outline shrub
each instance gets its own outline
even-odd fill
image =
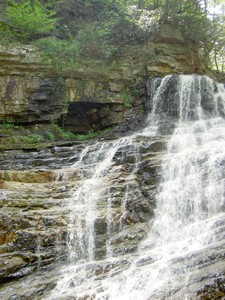
[[[18,126],[13,123],[2,123],[1,126],[6,129],[17,129],[20,127]]]
[[[45,133],[45,138],[50,141],[54,141],[55,139],[54,134],[52,132],[48,131]]]
[[[90,139],[91,139],[99,135],[102,132],[93,130],[90,131],[86,134],[75,134],[71,132],[67,131],[66,131],[60,127],[54,124],[53,127],[53,132],[54,130],[56,135],[57,134],[60,138],[72,140],[84,141]]]
[[[56,13],[51,9],[47,9],[40,1],[36,0],[31,1],[27,0],[23,0],[19,3],[13,0],[12,0],[5,10],[5,21],[4,26],[0,24],[2,31],[6,30],[6,27],[11,31],[13,35],[17,37],[18,39],[27,41],[32,39],[37,36],[49,33],[53,29],[55,28],[56,23],[58,19],[54,17]]]
[[[30,134],[30,135],[21,138],[23,142],[29,144],[34,144],[39,143],[43,140],[42,139],[41,135],[34,134]]]
[[[127,108],[132,108],[131,99],[131,94],[129,92],[125,92],[122,96],[122,97],[124,101],[124,107]]]
[[[94,59],[106,59],[111,57],[117,49],[116,45],[111,44],[110,37],[111,31],[110,26],[111,22],[93,22],[88,24],[80,30],[76,37],[77,44],[78,48],[78,53],[79,57],[89,58]]]
[[[64,67],[71,67],[74,63],[76,59],[77,55],[77,43],[73,40],[64,40],[54,39],[50,37],[48,38],[43,38],[36,40],[36,41],[32,43],[39,48],[42,52],[43,59],[51,62],[54,67],[56,67],[56,69],[60,69]]]

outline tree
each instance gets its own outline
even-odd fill
[[[211,21],[210,33],[210,37],[211,37],[207,45],[208,46],[206,55],[207,54],[208,54],[209,62],[210,67],[211,67],[223,73],[225,72],[225,5],[223,1],[213,0],[209,2],[209,9],[208,13]]]
[[[18,3],[14,1],[10,1],[10,5],[6,7],[4,15],[5,24],[17,38],[27,41],[32,40],[34,37],[43,35],[48,33],[55,28],[56,23],[58,19],[54,17],[56,14],[53,9],[49,9],[43,4],[37,0],[29,1],[31,0],[23,0]]]

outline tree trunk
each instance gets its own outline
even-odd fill
[[[164,23],[167,23],[169,18],[169,4],[170,0],[165,0],[163,11],[163,14],[162,19]]]
[[[217,52],[218,51],[214,50],[214,60],[217,72],[218,71],[219,73],[219,69],[217,59]]]

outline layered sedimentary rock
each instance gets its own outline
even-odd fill
[[[122,293],[122,297],[140,295],[145,299],[164,299],[169,297],[180,299],[186,296],[190,299],[204,299],[224,297],[224,181],[224,87],[204,76],[172,76],[146,81],[150,112],[146,128],[129,136],[105,141],[99,140],[61,147],[53,147],[45,150],[7,151],[1,154],[0,188],[1,266],[0,273],[3,284],[0,288],[0,296],[6,299],[74,299],[114,299]]]
[[[13,170],[4,170],[0,171],[1,196],[0,202],[1,208],[0,218],[1,222],[1,262],[0,276],[3,281],[21,277],[45,266],[68,260],[68,250],[69,229],[71,221],[70,210],[73,209],[73,219],[81,218],[81,224],[87,222],[86,215],[88,207],[80,213],[78,208],[80,204],[73,203],[75,195],[73,191],[79,190],[93,175],[93,164],[100,164],[102,158],[97,156],[105,155],[100,147],[109,147],[112,142],[100,142],[92,146],[85,143],[68,147],[56,147],[48,150],[25,153],[21,151],[8,151],[1,155],[1,160],[2,169],[7,169],[8,164],[13,163]],[[163,139],[153,139],[151,143],[143,137],[138,137],[133,141],[135,145],[125,146],[118,146],[113,156],[110,168],[102,180],[102,189],[96,200],[95,207],[97,216],[93,225],[94,240],[93,245],[94,256],[96,260],[105,258],[109,250],[113,256],[134,252],[146,233],[148,221],[153,215],[155,205],[154,198],[160,171],[161,154],[165,147]],[[77,252],[78,257],[84,255],[77,239],[73,244]],[[75,166],[79,161],[81,153],[87,149],[82,166]],[[137,155],[137,146],[141,153]],[[110,234],[110,247],[108,242]],[[61,170],[57,169],[63,166]]]
[[[121,57],[110,65],[105,66],[101,63],[91,62],[86,63],[78,62],[69,71],[55,72],[50,65],[41,63],[40,53],[33,47],[29,46],[11,47],[0,46],[0,121],[19,123],[61,122],[66,128],[74,132],[86,132],[93,129],[97,130],[111,127],[122,123],[127,116],[127,110],[132,107],[139,107],[139,114],[143,116],[143,106],[146,100],[145,81],[149,77],[174,73],[203,73],[205,68],[200,63],[197,46],[185,40],[178,30],[164,25],[157,32],[153,33],[149,41],[144,45],[126,46]]]
[[[58,119],[65,107],[61,92],[56,96],[56,91],[58,87],[58,81],[57,77],[49,75],[48,66],[41,64],[39,52],[34,47],[28,46],[20,46],[16,47],[10,46],[1,46],[0,49],[0,121],[19,123],[46,122],[50,122]]]
[[[147,127],[140,131],[118,139],[104,141],[100,140],[63,147],[53,147],[46,150],[17,151],[13,150],[2,153],[0,160],[2,167],[0,174],[1,200],[1,248],[1,279],[4,283],[0,288],[0,296],[4,299],[73,299],[116,299],[120,297],[141,295],[144,299],[164,299],[169,297],[180,300],[185,297],[191,300],[224,297],[224,186],[224,87],[206,77],[182,75],[157,78],[146,83],[148,92],[150,113]]]

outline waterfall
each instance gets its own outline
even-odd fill
[[[162,181],[160,187],[160,192],[157,197],[157,207],[155,221],[151,232],[157,232],[157,241],[166,243],[174,239],[180,239],[188,234],[183,231],[185,226],[191,225],[191,232],[194,224],[199,222],[223,211],[224,207],[224,169],[225,150],[224,121],[219,115],[225,111],[223,106],[221,113],[218,109],[218,101],[221,101],[221,92],[213,93],[213,82],[207,79],[207,87],[211,87],[211,118],[208,117],[208,112],[205,112],[202,105],[202,77],[180,76],[180,81],[178,86],[179,92],[179,101],[178,122],[174,131],[168,142],[167,153],[162,168]],[[182,229],[182,233],[177,233],[180,229]],[[221,89],[222,85],[217,88]],[[199,223],[197,226],[199,231]]]
[[[155,79],[148,82],[149,107],[150,111],[146,126],[143,130],[132,135],[112,142],[99,142],[94,148],[86,148],[75,165],[71,169],[75,172],[81,172],[87,162],[92,166],[89,174],[84,173],[82,185],[74,189],[69,203],[70,219],[68,227],[70,264],[62,270],[58,284],[47,299],[113,299],[129,300],[140,299],[144,300],[171,299],[197,299],[196,293],[203,285],[212,283],[212,273],[219,278],[223,277],[224,264],[220,263],[223,259],[225,223],[225,92],[223,84],[217,84],[206,76],[181,75]],[[141,149],[140,140],[151,147],[151,142],[159,136],[167,136],[166,152],[162,155],[161,178],[155,197],[154,217],[148,221],[145,238],[139,244],[135,252],[116,254],[111,236],[115,233],[114,222],[118,218],[117,239],[123,230],[129,230],[124,224],[129,204],[141,195],[137,182],[138,167],[141,163]],[[115,213],[115,200],[111,188],[118,188],[114,170],[119,171],[122,167],[115,161],[122,160],[128,150],[132,152],[133,167],[126,170],[130,182],[124,182],[124,190],[123,199],[120,203],[120,213]],[[101,218],[101,195],[107,202],[107,212],[103,219],[106,225],[105,251],[98,264],[95,252],[96,244],[96,219]],[[79,217],[74,217],[80,206]]]

